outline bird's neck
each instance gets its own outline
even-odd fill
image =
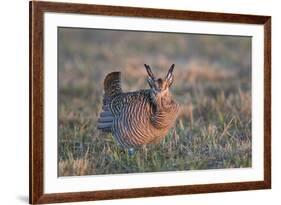
[[[155,99],[152,117],[151,116],[151,121],[153,126],[158,129],[169,129],[172,125],[174,122],[177,115],[178,109],[178,105],[174,102],[170,93],[168,92],[164,95],[155,97]]]

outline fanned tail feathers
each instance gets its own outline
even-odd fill
[[[104,89],[103,108],[102,106],[103,111],[102,111],[98,120],[98,123],[97,128],[103,130],[101,131],[109,132],[112,130],[111,129],[114,117],[110,109],[110,103],[113,98],[114,97],[119,94],[122,93],[121,84],[121,73],[119,72],[113,72],[109,74],[108,74],[105,79],[104,82]]]

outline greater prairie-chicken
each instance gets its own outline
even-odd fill
[[[107,75],[104,81],[104,89],[103,110],[100,114],[97,127],[103,131],[107,132],[111,132],[118,144],[125,148],[131,149],[143,145],[160,142],[168,133],[169,130],[173,125],[176,119],[179,108],[179,105],[174,100],[169,90],[169,89],[173,82],[173,75],[174,63],[170,68],[165,78],[156,78],[152,72],[150,67],[145,64],[148,75],[147,79],[150,89],[142,90],[131,92],[123,92],[121,86],[121,72],[113,72]]]

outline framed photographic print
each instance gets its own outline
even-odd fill
[[[264,16],[218,13],[111,6],[30,1],[30,203],[50,203],[185,194],[264,189],[271,188],[271,16]]]

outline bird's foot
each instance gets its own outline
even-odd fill
[[[135,149],[133,148],[129,148],[128,150],[128,154],[130,157],[134,155],[135,153]]]

